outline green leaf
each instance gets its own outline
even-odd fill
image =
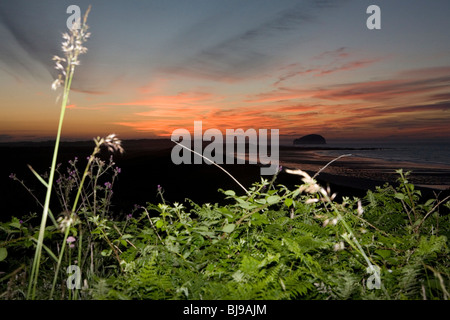
[[[244,201],[239,201],[240,203],[238,204],[241,208],[249,210],[255,208],[256,206]]]
[[[287,207],[289,208],[293,203],[293,199],[292,198],[288,198],[284,200],[286,201],[284,202]]]
[[[401,193],[397,193],[395,194],[395,198],[396,198],[400,200],[404,200],[405,199],[405,195]]]
[[[19,221],[13,221],[9,223],[9,226],[12,227],[19,229],[21,228],[21,225]]]
[[[230,196],[235,196],[236,195],[234,191],[232,190],[228,190],[224,192],[225,195]]]
[[[234,230],[236,226],[235,224],[229,224],[225,225],[222,229],[223,232],[230,233],[233,231],[234,231]]]
[[[254,213],[252,216],[252,220],[254,225],[258,225],[267,224],[269,223],[269,221],[265,215],[262,215],[258,213]]]
[[[278,202],[280,200],[280,196],[276,195],[272,195],[274,196],[269,196],[267,199],[267,203],[269,204],[273,204]]]
[[[103,256],[110,256],[112,252],[112,251],[113,250],[109,249],[110,250],[106,249],[102,251],[101,254]]]
[[[385,259],[391,256],[392,253],[391,250],[387,250],[379,249],[380,250],[376,250],[375,252],[384,259]]]
[[[158,220],[155,224],[157,228],[161,228],[163,226],[164,222],[163,220]]]
[[[267,200],[266,202],[266,199],[256,199],[255,202],[259,204],[263,204],[262,205],[266,204]]]
[[[51,257],[56,261],[54,262],[58,262],[58,259],[54,253],[44,244],[42,244],[42,246],[50,256]],[[37,244],[38,242],[38,240],[34,238],[31,239]]]
[[[48,188],[48,184],[34,169],[30,166],[32,165],[28,165],[28,167],[38,180],[47,188]]]
[[[6,259],[7,255],[8,255],[7,250],[6,248],[0,248],[0,261],[2,261]]]

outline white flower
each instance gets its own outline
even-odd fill
[[[86,24],[87,17],[90,7],[85,15],[84,22],[78,21],[72,25],[72,27],[69,33],[63,33],[62,37],[64,41],[62,43],[61,48],[66,58],[61,58],[57,56],[54,56],[53,59],[55,62],[55,69],[59,70],[64,78],[64,81],[60,78],[52,83],[52,89],[55,90],[69,77],[73,76],[74,66],[75,66],[80,64],[78,58],[79,55],[87,52],[87,48],[82,45],[89,38],[90,34],[85,31],[89,28]],[[70,74],[66,74],[66,70],[69,70]],[[63,62],[65,65],[64,67]]]
[[[345,248],[344,242],[340,241],[341,242],[337,243],[333,246],[333,250],[336,251],[344,250]]]
[[[125,152],[124,151],[121,145],[121,140],[117,138],[116,134],[109,134],[104,140],[104,142],[108,148],[109,151],[111,152],[118,151],[121,153]]]
[[[364,209],[363,208],[360,199],[358,202],[357,213],[358,211],[358,216],[360,216],[364,213]]]
[[[57,79],[53,82],[51,88],[52,86],[52,90],[55,90],[61,86],[63,82],[63,80],[62,80],[59,78]]]

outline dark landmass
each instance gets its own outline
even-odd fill
[[[114,193],[112,201],[113,205],[112,209],[116,215],[126,215],[133,209],[135,204],[144,205],[148,202],[158,203],[162,200],[157,197],[157,185],[163,188],[165,201],[182,202],[188,198],[200,204],[207,203],[224,202],[225,196],[218,191],[219,187],[224,190],[231,189],[244,194],[243,190],[227,175],[217,167],[205,163],[188,165],[184,164],[174,165],[171,159],[171,153],[174,143],[169,140],[137,140],[123,141],[124,154],[113,153],[114,163],[122,169],[113,188]],[[33,143],[31,144],[12,144],[0,146],[0,150],[3,160],[0,169],[0,191],[2,198],[0,205],[0,221],[12,215],[19,216],[42,210],[33,198],[20,183],[9,178],[9,174],[13,173],[29,187],[43,203],[45,196],[45,189],[28,168],[28,163],[39,173],[49,172],[53,153],[53,143]],[[84,170],[86,159],[91,153],[94,146],[94,142],[63,142],[60,146],[58,161],[63,167],[67,166],[68,161],[78,157],[80,171]],[[233,175],[243,185],[247,188],[260,179],[260,168],[255,165],[246,164],[242,165],[225,164],[221,166]],[[104,150],[99,156],[105,160],[109,160],[111,154]],[[56,203],[58,199],[52,199],[52,203]]]
[[[326,141],[324,137],[320,135],[316,134],[310,134],[294,140],[293,143],[295,145],[300,145],[309,144],[307,145],[313,144],[317,145],[326,144]]]
[[[113,186],[112,211],[117,216],[124,216],[132,211],[135,204],[144,205],[148,202],[157,204],[162,200],[157,197],[157,185],[163,188],[165,201],[182,203],[187,197],[198,204],[207,203],[228,203],[224,195],[217,190],[233,189],[239,194],[245,193],[227,174],[215,166],[206,164],[176,165],[172,163],[171,154],[174,143],[165,139],[157,140],[127,140],[122,142],[126,153],[113,155],[116,166],[121,168],[121,173]],[[13,216],[19,217],[34,212],[40,213],[42,209],[28,192],[16,181],[8,177],[12,172],[31,189],[43,204],[45,196],[45,189],[27,167],[28,163],[39,173],[49,172],[53,152],[54,142],[37,143],[1,144],[2,165],[0,167],[0,193],[2,197],[0,204],[0,221]],[[393,170],[399,167],[388,167],[382,162],[373,163],[362,159],[342,158],[320,173],[317,179],[324,186],[329,185],[333,192],[337,192],[339,196],[364,196],[367,190],[383,185],[386,181],[395,182],[396,176]],[[331,158],[319,157],[314,152],[317,148],[280,147],[281,164],[285,167],[302,169],[312,175],[329,162]],[[86,158],[93,151],[94,141],[61,142],[58,162],[64,167],[77,156],[79,160],[79,171],[84,170]],[[243,164],[225,164],[221,166],[229,172],[246,188],[261,180],[259,165]],[[434,183],[431,179],[442,180],[450,186],[450,170],[423,168],[417,168],[418,173],[410,182],[415,182],[414,178],[423,176],[423,185]],[[292,189],[301,183],[300,177],[281,171],[275,184],[282,184]],[[111,154],[104,149],[99,157],[107,161]],[[433,195],[436,189],[418,186],[426,193]],[[53,206],[57,205],[57,199],[52,199]],[[52,207],[56,215],[58,207]]]

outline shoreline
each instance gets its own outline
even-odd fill
[[[316,173],[333,160],[335,161],[323,170],[318,176],[330,182],[347,186],[352,183],[355,183],[354,187],[358,189],[363,189],[369,186],[380,185],[386,182],[393,183],[397,181],[398,175],[395,171],[402,168],[404,172],[411,171],[408,181],[419,187],[433,189],[441,191],[450,190],[450,165],[438,164],[428,164],[403,161],[387,160],[349,155],[336,160],[337,157],[329,156],[320,154],[316,151],[324,150],[324,148],[315,149],[313,148],[297,149],[290,147],[280,147],[280,165],[287,168],[300,169],[309,172]],[[348,149],[343,150],[343,156]]]

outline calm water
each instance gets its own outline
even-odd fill
[[[339,150],[320,150],[316,152],[322,155],[335,156],[350,153],[355,156],[392,161],[405,161],[423,164],[439,164],[450,165],[450,142],[446,144],[426,143],[407,144],[403,143],[375,143],[371,144],[343,143],[327,144],[325,148],[339,148]]]

